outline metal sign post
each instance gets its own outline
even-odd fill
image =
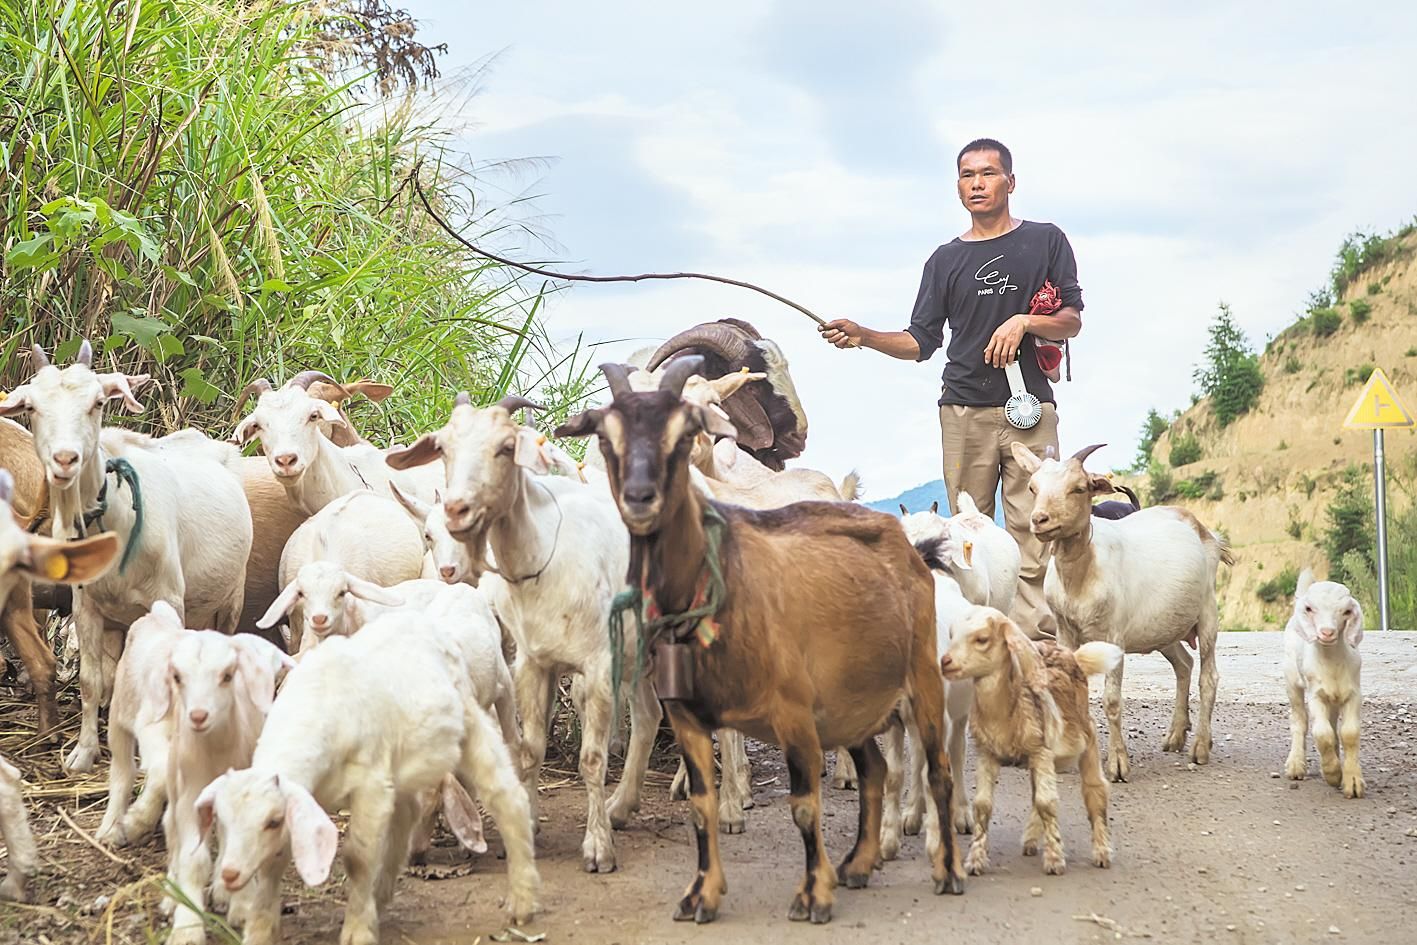
[[[1381,630],[1386,631],[1390,629],[1389,618],[1388,564],[1387,555],[1384,432],[1383,428],[1374,428],[1373,434],[1376,516],[1377,561],[1378,590]]]
[[[1350,429],[1372,429],[1373,435],[1375,491],[1378,594],[1381,630],[1390,630],[1389,613],[1384,435],[1385,428],[1410,428],[1414,426],[1414,417],[1402,403],[1382,370],[1377,368],[1372,374],[1344,423],[1344,427]]]

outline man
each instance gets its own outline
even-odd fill
[[[1005,520],[1022,553],[1021,585],[1012,617],[1032,636],[1055,634],[1056,623],[1041,593],[1048,553],[1028,529],[1032,505],[1027,476],[1011,456],[1010,443],[1022,442],[1040,456],[1049,447],[1058,450],[1057,421],[1052,387],[1036,357],[1036,338],[1060,342],[1080,333],[1082,303],[1073,252],[1063,232],[1054,225],[1021,220],[1010,215],[1009,196],[1015,188],[1011,153],[1001,142],[986,138],[970,142],[957,155],[958,195],[973,220],[968,231],[936,250],[926,263],[910,324],[905,331],[875,331],[846,319],[833,320],[819,330],[836,347],[868,347],[900,359],[927,360],[941,346],[945,324],[951,331],[939,405],[946,486],[952,508],[961,489],[970,493],[983,513],[993,516],[995,492],[1001,481]],[[1019,359],[1025,386],[1042,403],[1042,417],[1032,429],[1017,429],[1005,419],[1003,407],[1011,395],[1004,366]],[[1027,315],[1032,297],[1047,281],[1057,289],[1062,305],[1051,315]]]

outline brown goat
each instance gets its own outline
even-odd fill
[[[53,737],[58,719],[53,691],[56,662],[52,648],[39,629],[34,615],[31,580],[26,576],[18,576],[0,612],[0,624],[27,671],[37,704],[37,734]],[[47,503],[47,491],[44,473],[34,449],[32,437],[28,430],[11,420],[0,418],[0,468],[9,469],[13,477],[12,512],[18,524],[25,529],[42,514]]]
[[[719,558],[726,594],[708,623],[718,637],[706,647],[695,643],[660,649],[659,658],[682,655],[689,676],[682,698],[666,698],[665,707],[688,769],[699,854],[698,872],[676,909],[675,920],[714,920],[726,887],[721,861],[711,731],[725,726],[783,747],[790,776],[790,807],[806,849],[807,870],[787,915],[793,920],[830,921],[837,880],[853,888],[865,886],[879,856],[885,765],[874,739],[903,695],[909,698],[927,758],[935,826],[929,850],[936,893],[963,893],[962,869],[948,820],[952,785],[942,746],[943,685],[935,664],[934,595],[931,575],[892,516],[844,503],[802,502],[771,510],[753,510],[712,502],[690,486],[687,458],[694,438],[700,430],[727,434],[728,421],[681,398],[684,382],[702,366],[702,358],[687,355],[669,365],[656,392],[633,392],[623,365],[602,365],[614,399],[608,406],[585,411],[557,429],[558,436],[598,436],[615,500],[631,536],[630,581],[663,613],[686,612],[699,602],[709,544],[708,527],[721,528]],[[836,871],[827,862],[821,829],[822,749],[848,747],[862,779],[856,844]],[[705,526],[705,507],[725,524]]]
[[[1023,855],[1035,855],[1042,840],[1044,872],[1051,875],[1064,873],[1065,861],[1057,816],[1056,767],[1077,761],[1085,805],[1093,832],[1092,855],[1094,866],[1110,867],[1111,848],[1107,822],[1108,783],[1104,780],[1096,730],[1088,708],[1088,676],[1106,673],[1122,661],[1122,649],[1104,642],[1087,643],[1073,652],[1049,641],[1033,642],[1012,620],[993,608],[976,606],[956,618],[952,643],[940,662],[941,671],[947,679],[973,679],[974,693],[969,725],[976,749],[975,835],[965,866],[971,875],[982,873],[988,864],[988,832],[993,806],[993,793],[1001,765],[1028,766],[1032,781],[1033,808],[1023,834]]]

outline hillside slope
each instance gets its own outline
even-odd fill
[[[1329,506],[1350,463],[1363,467],[1365,488],[1371,493],[1372,435],[1367,431],[1345,431],[1341,425],[1363,386],[1358,375],[1365,364],[1383,368],[1409,409],[1417,409],[1417,234],[1404,237],[1394,260],[1367,270],[1355,279],[1335,308],[1344,315],[1341,326],[1329,337],[1317,337],[1304,324],[1292,326],[1274,339],[1260,360],[1265,386],[1256,407],[1223,429],[1219,427],[1208,400],[1203,399],[1182,414],[1158,440],[1152,455],[1181,480],[1204,483],[1206,498],[1168,500],[1192,508],[1204,522],[1228,535],[1239,561],[1232,569],[1222,566],[1219,579],[1223,628],[1282,627],[1292,606],[1286,597],[1266,605],[1256,593],[1259,586],[1289,567],[1312,566],[1322,579],[1329,567],[1321,546]],[[1390,470],[1417,460],[1417,438],[1410,429],[1386,433],[1386,452]],[[1200,460],[1171,470],[1168,462],[1174,438],[1194,434],[1201,447]],[[1368,320],[1356,324],[1351,303],[1360,300],[1371,306]],[[1131,478],[1146,498],[1147,476]],[[1403,504],[1406,497],[1390,492],[1390,502]]]

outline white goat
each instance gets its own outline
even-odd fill
[[[298,598],[313,623],[323,616],[327,617],[320,625],[330,627],[322,634],[310,634],[302,643],[298,658],[303,656],[326,636],[356,634],[369,620],[386,613],[437,608],[449,615],[442,619],[457,622],[456,633],[470,645],[473,687],[484,710],[495,711],[502,735],[512,757],[520,759],[521,737],[517,724],[515,689],[503,651],[501,626],[491,608],[486,593],[462,584],[450,586],[438,580],[424,579],[407,580],[386,589],[353,576],[332,562],[319,561],[305,564],[258,624],[263,627],[273,626]],[[464,847],[475,854],[487,851],[480,815],[472,801],[456,784],[445,781],[440,791],[428,793],[422,800],[427,815],[421,819],[414,846],[415,856],[426,852],[440,800],[449,826]]]
[[[438,479],[436,470],[397,475],[384,464],[385,451],[359,439],[346,418],[334,404],[312,395],[308,389],[314,382],[336,383],[319,371],[304,371],[291,378],[283,387],[274,390],[266,380],[252,382],[243,396],[258,393],[255,409],[237,425],[230,440],[240,446],[258,438],[274,476],[287,490],[292,500],[308,514],[313,515],[335,499],[360,489],[369,489],[383,496],[390,482],[396,480],[405,492],[430,501]],[[338,446],[330,438],[337,435],[350,445]]]
[[[342,632],[324,620],[339,620],[340,612],[310,614],[299,597],[299,585],[295,584],[295,577],[307,563],[320,560],[332,562],[342,571],[371,584],[386,587],[421,576],[423,568],[423,543],[420,533],[402,509],[391,499],[362,489],[331,501],[294,531],[283,552],[279,572],[282,593],[267,611],[267,616],[280,604],[279,613],[289,612],[291,647],[297,652],[307,647],[306,637]],[[286,601],[286,594],[295,593],[295,600]],[[269,626],[262,620],[257,626]]]
[[[76,542],[65,542],[30,534],[17,524],[11,510],[14,482],[9,470],[0,469],[0,611],[9,603],[11,589],[35,576],[51,582],[71,584],[95,580],[116,562],[119,551],[118,535],[106,533]],[[0,834],[9,852],[9,872],[0,883],[0,900],[29,901],[28,883],[38,871],[39,860],[22,798],[20,772],[0,756]]]
[[[1087,473],[1082,463],[1100,445],[1087,447],[1067,460],[1040,459],[1020,443],[1012,444],[1013,455],[1031,478],[1035,501],[1030,521],[1031,533],[1054,548],[1044,581],[1045,597],[1059,624],[1059,644],[1074,648],[1087,641],[1113,642],[1129,654],[1159,651],[1172,665],[1177,681],[1175,709],[1163,751],[1182,751],[1190,724],[1188,698],[1193,660],[1181,641],[1198,641],[1200,657],[1200,720],[1189,757],[1197,764],[1208,763],[1212,744],[1211,724],[1218,680],[1215,657],[1218,616],[1215,589],[1218,564],[1234,562],[1224,538],[1204,526],[1190,511],[1177,507],[1152,507],[1114,521],[1091,515],[1091,497],[1114,492],[1109,479]],[[1106,676],[1105,703],[1109,727],[1107,774],[1112,781],[1125,781],[1131,768],[1121,724],[1121,687],[1124,667],[1121,662]]]
[[[98,713],[111,687],[113,666],[127,627],[159,599],[168,602],[186,621],[228,632],[235,630],[242,608],[246,567],[252,543],[252,517],[242,488],[239,455],[233,448],[190,429],[155,439],[101,427],[103,404],[120,399],[132,413],[143,410],[132,391],[148,380],[147,375],[97,374],[91,369],[92,351],[85,340],[75,363],[62,370],[49,364],[42,351],[35,349],[36,375],[0,402],[0,415],[30,412],[36,452],[45,468],[50,491],[55,538],[72,538],[87,520],[117,533],[124,549],[120,567],[75,593],[74,617],[79,641],[82,720],[78,743],[64,763],[69,772],[89,772],[99,754]],[[136,530],[139,507],[142,511],[142,532]],[[123,462],[107,473],[110,460]],[[113,634],[106,647],[105,632]]]
[[[169,857],[168,876],[192,907],[167,900],[163,905],[176,908],[169,945],[198,945],[206,939],[202,917],[212,861],[193,807],[202,788],[225,770],[247,765],[275,693],[277,674],[295,663],[271,643],[250,634],[234,635],[186,629],[171,606],[158,600],[149,614],[132,624],[128,648],[119,664],[109,726],[111,761],[108,807],[98,835],[101,841],[121,846],[149,829],[165,798],[169,800],[162,823]],[[125,812],[133,784],[133,736],[138,738],[148,776],[138,805]]]
[[[1291,711],[1291,747],[1284,770],[1290,779],[1303,780],[1306,770],[1306,741],[1311,723],[1324,779],[1331,787],[1340,787],[1347,798],[1363,797],[1366,788],[1359,762],[1361,694],[1361,656],[1357,648],[1363,637],[1363,610],[1344,584],[1330,581],[1316,582],[1310,570],[1305,569],[1297,581],[1294,613],[1286,626],[1284,670]],[[1338,741],[1342,742],[1341,760]]]
[[[481,578],[475,558],[464,543],[453,536],[447,526],[447,516],[443,510],[441,490],[435,490],[432,504],[423,502],[416,497],[407,495],[395,485],[391,485],[392,494],[421,530],[425,549],[423,577],[438,579],[448,584],[467,583],[477,586]]]
[[[506,847],[510,888],[505,904],[512,921],[525,922],[535,913],[539,879],[533,858],[530,807],[505,744],[470,683],[475,656],[436,610],[391,613],[375,618],[352,637],[327,638],[290,673],[253,754],[251,768],[221,775],[202,792],[196,807],[205,825],[215,816],[221,827],[220,880],[233,894],[255,881],[244,911],[246,945],[268,945],[279,940],[280,880],[291,855],[304,883],[314,886],[327,879],[338,839],[336,829],[324,811],[347,808],[351,814],[344,856],[350,894],[339,942],[345,945],[377,943],[380,914],[391,899],[398,872],[408,855],[410,833],[419,812],[418,794],[438,787],[448,773],[487,802]]]
[[[1020,557],[1016,541],[1003,529],[979,512],[968,492],[959,493],[959,512],[948,520],[938,515],[936,504],[927,512],[907,513],[902,506],[902,528],[933,573],[936,590],[937,649],[942,653],[950,646],[954,621],[973,605],[988,605],[1007,613],[1012,606],[1016,590]],[[911,794],[902,822],[899,801],[903,779],[903,729],[895,722],[885,733],[884,745],[887,771],[882,843],[883,858],[893,859],[900,847],[901,834],[917,834],[925,820],[927,787],[925,762],[912,735],[909,763]],[[957,788],[952,797],[952,820],[955,831],[968,834],[972,829],[972,819],[966,793],[965,740],[974,684],[969,679],[945,680],[945,730],[952,775]]]
[[[608,491],[567,477],[546,476],[554,461],[541,434],[515,424],[510,413],[531,403],[516,397],[484,409],[473,408],[465,395],[459,395],[448,424],[387,458],[398,469],[443,459],[447,477],[443,506],[450,532],[463,540],[481,570],[484,545],[490,545],[502,580],[494,607],[516,639],[517,651],[514,669],[518,707],[523,723],[524,779],[535,810],[537,781],[546,750],[548,721],[560,673],[573,674],[573,686],[581,695],[582,733],[579,772],[587,790],[587,826],[582,848],[583,868],[592,872],[613,870],[616,864],[611,827],[624,825],[639,806],[641,787],[661,710],[647,673],[636,686],[632,703],[632,730],[623,777],[608,806],[605,799],[606,757],[612,718],[612,655],[605,628],[614,596],[624,588],[628,566],[629,538]],[[636,644],[632,628],[625,642],[625,666],[633,667]]]

